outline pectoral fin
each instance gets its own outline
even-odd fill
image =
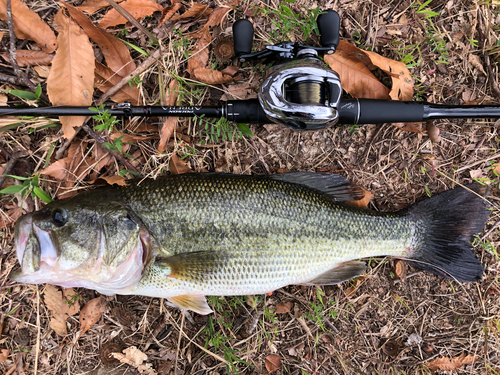
[[[205,296],[201,295],[182,295],[178,296],[172,297],[167,298],[170,302],[182,309],[191,310],[198,313],[202,315],[206,315],[212,313],[213,311],[208,305]]]
[[[306,283],[305,285],[329,285],[338,284],[363,274],[366,268],[366,264],[364,262],[356,261],[350,261],[337,264],[336,267],[320,275],[314,279]]]
[[[201,282],[205,281],[208,275],[215,272],[218,268],[227,258],[226,254],[222,252],[208,251],[195,252],[183,253],[168,257],[155,259],[155,264],[162,269],[165,276],[188,281],[196,281]]]

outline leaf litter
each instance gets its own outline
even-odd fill
[[[81,313],[87,322],[101,321],[86,331],[73,349],[49,328],[53,313],[44,311],[50,305],[41,294],[40,311],[42,347],[51,357],[39,361],[38,368],[51,374],[67,364],[82,372],[96,368],[96,350],[117,339],[137,348],[148,365],[159,372],[174,366],[172,356],[164,356],[165,349],[177,356],[179,372],[194,373],[210,367],[220,373],[229,372],[221,358],[232,362],[239,373],[270,372],[277,367],[306,373],[387,373],[387,341],[404,350],[392,357],[390,366],[397,372],[418,373],[437,365],[435,371],[459,371],[476,374],[488,372],[486,364],[498,365],[498,327],[493,323],[499,313],[498,259],[495,252],[500,239],[494,230],[476,247],[486,267],[485,280],[475,285],[453,283],[413,269],[404,262],[380,259],[369,260],[367,276],[337,286],[316,288],[291,286],[268,296],[251,297],[251,309],[234,296],[209,301],[216,314],[183,326],[193,343],[183,337],[177,349],[181,315],[154,298],[118,296],[110,299],[110,313]],[[490,121],[440,121],[416,136],[389,126],[340,127],[307,134],[292,132],[277,125],[249,126],[254,137],[250,139],[233,136],[223,141],[214,137],[232,128],[202,118],[180,119],[174,127],[177,138],[163,134],[164,150],[159,152],[161,119],[133,119],[121,121],[101,134],[112,147],[120,139],[123,155],[145,175],[222,170],[233,173],[261,173],[303,170],[341,173],[370,193],[364,205],[380,211],[395,211],[457,183],[469,183],[473,178],[490,183],[493,197],[498,196],[497,184],[500,156],[496,155],[498,132]],[[443,11],[447,18],[436,16],[432,20],[441,30],[433,40],[428,34],[429,20],[419,12],[403,3],[396,6],[392,15],[387,7],[357,1],[340,4],[342,36],[352,44],[340,43],[338,54],[343,86],[354,96],[411,100],[414,81],[419,82],[418,95],[431,102],[480,101],[496,103],[482,70],[488,71],[481,54],[466,38],[480,38],[475,27],[468,36],[453,31],[475,23],[476,15],[459,3],[434,5],[431,11]],[[159,12],[137,20],[151,30],[166,15],[162,29],[168,30],[169,41],[163,40],[162,70],[151,64],[111,98],[117,102],[159,103],[158,72],[164,71],[165,86],[177,79],[180,105],[199,105],[220,99],[220,90],[187,84],[189,80],[230,83],[218,87],[229,97],[251,98],[260,84],[264,70],[257,63],[222,74],[231,61],[221,62],[214,55],[213,39],[230,36],[230,24],[247,12],[256,29],[255,50],[271,43],[270,36],[284,20],[275,13],[261,14],[262,4],[234,2],[207,7],[194,3],[188,6],[175,2],[153,7]],[[0,133],[0,146],[9,151],[12,143],[31,148],[29,173],[45,171],[40,187],[54,195],[66,197],[101,178],[111,183],[123,183],[134,175],[88,135],[80,131],[70,143],[55,142],[53,148],[36,148],[47,135],[57,140],[58,127],[30,130],[22,126]],[[93,16],[71,14],[94,44],[92,82],[103,93],[121,81],[124,68],[131,72],[148,58],[117,40],[115,35],[151,53],[153,47],[130,23],[99,30],[99,22],[111,9],[106,1],[87,1],[78,7]],[[26,372],[34,368],[36,346],[26,353],[13,339],[25,320],[35,338],[37,305],[31,287],[13,285],[10,294],[0,292],[3,311],[11,314],[4,329],[3,346],[12,353],[21,353]],[[16,261],[9,250],[0,252],[1,274],[8,275]],[[61,324],[74,339],[89,323],[79,327],[77,318],[68,318]],[[4,195],[1,214],[22,213],[17,203]],[[5,228],[1,248],[12,249],[12,228]],[[94,292],[78,290],[83,306],[97,298]],[[131,317],[124,326],[116,312],[126,305]],[[286,5],[298,15],[310,9],[297,2]],[[415,58],[414,66],[404,72],[399,59]],[[115,45],[125,51],[105,54],[106,40]],[[491,46],[498,39],[489,25],[484,31]],[[9,371],[12,355],[0,364],[0,371]],[[422,341],[407,348],[403,343],[417,335]],[[445,55],[440,46],[445,45],[450,64],[437,62]],[[495,205],[489,227],[500,218]],[[43,22],[60,34],[50,16]],[[302,30],[297,26],[291,34],[300,41]],[[487,5],[478,5],[477,10],[487,15]],[[27,48],[38,50],[42,46],[29,42]],[[101,94],[95,90],[90,96],[96,102]],[[361,30],[352,24],[353,19],[360,20]],[[306,43],[318,43],[314,33]],[[409,53],[416,44],[422,53]],[[373,14],[371,25],[363,14]],[[30,208],[41,204],[36,197]],[[358,33],[367,40],[359,43]],[[271,369],[270,357],[276,361]]]

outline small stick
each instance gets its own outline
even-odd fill
[[[125,159],[119,154],[114,151],[109,149],[104,146],[105,140],[85,123],[82,126],[82,128],[88,135],[94,139],[99,146],[103,148],[103,150],[104,150],[112,155],[130,170],[131,170],[137,173],[140,178],[142,178],[142,176],[140,172]]]
[[[128,84],[129,81],[139,75],[145,71],[154,63],[158,60],[161,55],[161,48],[158,48],[154,53],[154,54],[149,57],[144,61],[133,71],[126,76],[119,82],[104,93],[98,101],[96,105],[98,106],[102,105],[105,101],[115,94],[123,87]]]
[[[482,241],[487,237],[499,226],[500,226],[500,221],[498,221],[483,235],[480,239],[480,241]]]
[[[491,83],[492,90],[499,99],[500,97],[500,90],[494,76],[491,66],[489,55],[485,48],[486,46],[486,39],[482,31],[483,25],[483,16],[478,6],[477,14],[478,12],[477,17],[479,25],[478,31],[480,39],[481,45],[482,43],[483,56],[487,67],[489,79]]]
[[[26,151],[19,151],[12,154],[10,159],[7,163],[2,176],[0,176],[0,189],[7,177],[7,175],[11,174],[11,172],[18,160],[28,155]]]
[[[26,86],[26,83],[22,80],[16,77],[1,73],[0,74],[0,81],[9,83],[13,85],[22,86]]]

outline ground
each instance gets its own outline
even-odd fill
[[[428,135],[403,131],[390,124],[337,127],[309,133],[295,132],[279,125],[251,126],[252,138],[234,131],[230,140],[215,136],[216,126],[181,118],[175,141],[170,141],[164,153],[157,152],[158,138],[135,140],[128,150],[131,164],[144,176],[157,176],[178,168],[170,159],[174,153],[193,170],[251,174],[279,173],[285,171],[326,171],[340,173],[374,195],[368,208],[384,212],[400,210],[426,197],[462,184],[479,181],[490,186],[491,214],[483,233],[474,240],[474,250],[486,269],[482,281],[466,284],[447,280],[391,259],[370,259],[366,276],[335,286],[319,287],[289,286],[270,295],[241,297],[208,297],[214,313],[208,316],[193,315],[193,322],[182,318],[181,312],[160,299],[135,296],[106,297],[105,313],[80,339],[78,314],[67,318],[67,336],[57,335],[49,325],[51,314],[44,301],[45,286],[19,285],[8,279],[9,272],[17,266],[11,225],[1,231],[0,346],[9,356],[0,363],[1,374],[132,374],[138,371],[105,356],[133,345],[147,355],[147,361],[159,374],[215,374],[263,374],[275,370],[271,362],[278,361],[276,374],[428,374],[440,358],[452,360],[447,370],[442,363],[435,374],[500,374],[500,297],[498,245],[500,241],[499,179],[495,163],[500,162],[498,121],[465,119],[436,121],[441,139],[430,139]],[[422,5],[415,1],[375,1],[262,2],[244,0],[211,33],[219,39],[231,37],[231,25],[237,18],[251,18],[256,30],[255,49],[286,39],[303,41],[303,25],[312,25],[308,10],[334,8],[341,16],[341,39],[407,64],[415,82],[414,100],[453,104],[499,104],[498,74],[500,10],[496,2],[434,1]],[[169,56],[140,75],[142,99],[150,105],[159,99],[159,75],[168,82],[173,73],[184,79],[183,105],[215,103],[233,84],[247,84],[244,97],[256,91],[266,67],[254,64],[241,66],[236,83],[206,86],[189,84],[185,55],[197,42],[185,37],[201,27],[197,20],[168,21],[160,28],[155,28],[161,15],[158,11],[140,22],[160,39]],[[24,150],[29,156],[22,156],[11,174],[22,176],[33,174],[67,154],[59,127],[39,127],[49,122],[22,120],[17,126],[0,129],[0,165],[4,166],[15,151]],[[113,159],[102,170],[72,184],[71,190],[83,189],[99,176],[112,176],[127,168]],[[155,49],[137,29],[128,25],[128,40],[152,54]],[[29,3],[50,24],[59,6],[42,1]],[[9,194],[1,197],[2,216],[13,215],[20,202]],[[53,197],[65,187],[51,177],[43,177],[40,186]],[[117,123],[117,131],[134,136],[145,119]],[[74,139],[85,141],[84,151],[93,154],[96,141],[81,130]],[[77,303],[82,307],[98,293],[79,288]],[[38,194],[34,200],[28,196],[25,209],[29,211],[42,206]],[[210,50],[210,65],[218,70],[229,64],[218,60]],[[149,136],[157,135],[158,119],[149,119]],[[3,73],[14,75],[8,59],[0,67]],[[132,55],[137,65],[147,57],[134,50]],[[104,9],[91,16],[96,23],[108,10]],[[306,43],[318,44],[318,37],[312,32]],[[374,72],[384,82],[388,81],[380,71]],[[209,7],[216,9],[222,4],[208,2]],[[12,84],[3,83],[3,88],[12,89]],[[191,5],[185,1],[181,13]],[[9,101],[20,101],[9,94]],[[123,27],[110,28],[118,33]],[[171,4],[160,0],[162,7]]]

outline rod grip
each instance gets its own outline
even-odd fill
[[[337,48],[339,41],[340,18],[337,12],[333,10],[328,10],[327,12],[319,15],[317,19],[317,24],[320,35],[320,42],[321,46],[326,47],[332,47]]]
[[[233,122],[240,123],[265,124],[273,123],[267,117],[258,99],[250,99],[246,100],[231,100],[227,101],[226,108],[226,116],[228,120]]]
[[[248,20],[244,19],[240,19],[234,23],[232,28],[233,32],[234,44],[234,49],[235,55],[239,57],[240,55],[244,54],[248,54],[251,52],[253,43],[254,29],[252,23]]]
[[[424,114],[425,104],[423,103],[408,101],[397,101],[370,99],[349,99],[342,100],[338,108],[339,114],[339,124],[368,124],[387,123],[410,122],[421,122],[424,118]]]

